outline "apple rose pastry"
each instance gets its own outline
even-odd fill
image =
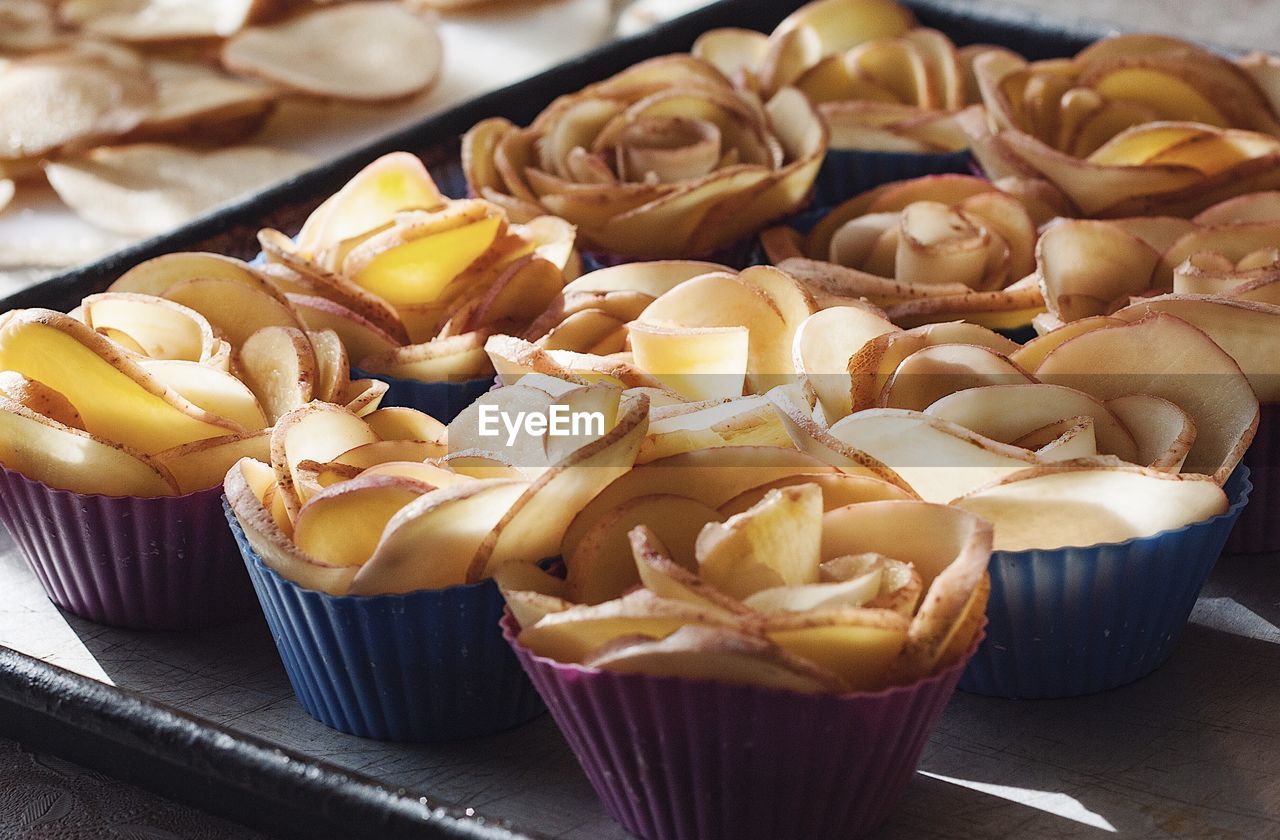
[[[717,837],[778,838],[858,835],[870,829],[895,802],[931,728],[983,630],[991,533],[988,523],[955,508],[905,498],[893,486],[865,479],[855,499],[837,481],[841,474],[791,450],[766,446],[695,451],[637,468],[618,478],[577,517],[565,543],[566,581],[503,570],[497,575],[509,608],[504,631],[612,815],[639,836],[696,836],[699,826],[718,826]],[[790,800],[752,770],[760,759],[802,775]],[[805,824],[748,818],[749,802],[768,802],[767,812],[817,814]],[[651,766],[694,784],[645,784]],[[833,775],[864,780],[853,787],[822,785]],[[678,834],[651,833],[652,824],[670,826],[675,817]],[[830,791],[828,799],[813,800],[811,790]],[[621,800],[622,789],[641,793]]]
[[[498,630],[503,603],[491,577],[500,568],[526,577],[546,576],[534,564],[558,553],[563,533],[577,512],[633,464],[647,425],[648,400],[600,385],[547,391],[521,383],[486,395],[448,427],[413,409],[392,407],[361,417],[342,407],[315,402],[287,414],[272,429],[268,461],[244,458],[226,474],[227,515],[298,699],[313,717],[344,732],[388,740],[435,741],[474,737],[507,729],[536,715],[542,708]],[[567,437],[553,434],[557,406],[600,415],[601,425]],[[512,422],[540,415],[541,431],[526,423],[518,435],[486,436],[486,416],[491,412]]]
[[[978,56],[974,66],[987,114],[966,115],[965,128],[972,135],[974,153],[990,176],[1018,175],[1043,178],[1073,203],[1079,216],[1100,217],[1159,214],[1189,216],[1221,199],[1280,184],[1280,123],[1271,104],[1251,76],[1234,63],[1173,37],[1137,35],[1102,40],[1072,58],[1028,63],[1002,52]]]
[[[243,347],[233,346],[201,313],[173,300],[140,293],[91,294],[70,316],[40,308],[7,312],[0,327],[0,422],[6,430],[0,460],[7,524],[54,602],[77,614],[106,623],[143,629],[203,626],[240,617],[249,601],[241,574],[225,561],[230,544],[219,525],[221,474],[240,457],[265,457],[274,410],[294,387],[325,400],[341,400],[372,409],[382,393],[371,383],[350,383],[344,360],[318,373],[315,347],[342,355],[337,335],[269,327],[253,333]],[[273,353],[265,377],[252,349],[274,328],[296,354],[299,366]],[[311,366],[300,368],[304,350]]]
[[[477,124],[463,139],[463,163],[473,193],[502,207],[513,221],[526,222],[542,214],[556,215],[575,225],[585,245],[612,258],[653,259],[707,255],[741,242],[767,224],[796,210],[806,199],[826,151],[827,129],[804,96],[792,88],[781,89],[764,103],[756,95],[736,90],[714,66],[686,54],[647,60],[607,80],[556,100],[526,129],[496,117]]]
[[[861,195],[830,211],[806,235],[792,228],[769,229],[761,238],[770,260],[805,284],[818,297],[864,298],[884,308],[892,321],[907,327],[959,318],[994,327],[1010,329],[1024,328],[1043,307],[1043,299],[1033,278],[1036,226],[1023,203],[984,180],[969,176],[941,175],[884,185]]]

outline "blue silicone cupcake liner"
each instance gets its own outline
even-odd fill
[[[494,382],[492,376],[456,382],[423,382],[367,372],[354,367],[351,371],[351,379],[377,379],[388,384],[388,389],[381,402],[381,407],[407,407],[419,410],[446,424],[453,420],[459,413],[491,388]]]
[[[886,183],[929,175],[951,173],[972,174],[972,157],[968,150],[946,153],[917,153],[841,150],[829,150],[816,180],[813,207],[830,208],[866,191]]]
[[[1252,491],[1248,467],[1240,466],[1224,486],[1231,506],[1226,513],[1182,528],[1120,543],[1050,550],[996,551],[990,560],[991,593],[987,611],[987,636],[960,681],[961,691],[1010,698],[1062,698],[1095,693],[1130,683],[1151,673],[1169,658],[1200,592]]]
[[[81,494],[57,489],[0,466],[0,516],[51,601],[64,610],[99,623],[139,630],[180,630],[206,627],[247,618],[253,611],[253,593],[238,561],[236,547],[219,511],[221,487],[178,496],[147,498]]]
[[[499,625],[504,603],[494,581],[397,595],[335,596],[303,588],[275,573],[252,549],[225,500],[222,504],[297,699],[309,715],[332,728],[358,736],[390,741],[435,742],[480,737],[513,728],[539,715],[545,708],[503,637]]]
[[[1255,554],[1280,552],[1280,404],[1261,405],[1260,420],[1256,435],[1242,462],[1249,468],[1249,478],[1253,485],[1252,501],[1242,513],[1226,545],[1225,552],[1229,554]]]

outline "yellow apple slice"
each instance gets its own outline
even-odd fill
[[[211,325],[206,318],[194,310],[171,301],[149,295],[110,292],[86,297],[81,304],[84,322],[96,331],[115,330],[122,332],[139,345],[142,353],[153,359],[180,360],[203,362],[214,356],[216,338]]]
[[[13,370],[62,394],[78,411],[88,432],[150,455],[181,444],[244,431],[232,421],[204,412],[149,375],[121,349],[79,321],[49,310],[30,309],[12,312],[0,325],[0,370]]]
[[[394,515],[411,502],[433,490],[432,486],[402,477],[381,475],[361,476],[326,488],[307,501],[298,514],[294,524],[294,542],[306,555],[333,566],[361,566],[372,556],[382,536],[384,528]]]
[[[821,535],[822,493],[816,485],[806,484],[786,487],[770,491],[757,505],[721,523],[709,523],[698,535],[695,552],[700,577],[735,598],[744,599],[763,589],[817,582]]]
[[[685,601],[662,598],[644,589],[639,589],[621,598],[598,605],[579,605],[565,611],[548,614],[533,626],[524,628],[519,638],[520,643],[538,655],[566,663],[583,662],[595,651],[615,639],[634,636],[643,636],[656,639],[664,638],[688,624],[703,624],[714,627],[727,627],[737,623],[736,617],[731,621],[724,619],[720,611],[706,610]]]
[[[270,500],[266,498],[277,489],[272,468],[253,459],[245,458],[235,464],[227,473],[224,486],[226,497],[249,543],[265,564],[279,575],[308,589],[335,595],[345,594],[356,571],[356,567],[335,567],[320,563],[304,554],[280,527],[272,512]]]
[[[672,558],[665,546],[650,527],[644,524],[635,526],[628,534],[631,551],[640,581],[645,588],[659,597],[688,602],[703,609],[723,612],[726,618],[733,615],[749,615],[752,611],[742,603],[726,595],[689,570],[695,566],[691,550],[689,563],[681,563]]]
[[[795,335],[793,352],[795,368],[812,390],[823,410],[823,415],[831,424],[852,412],[852,381],[849,374],[849,362],[867,342],[879,336],[898,331],[897,327],[883,316],[859,307],[835,306],[817,312],[804,321]]]
[[[1124,421],[1114,415],[1109,406],[1081,391],[1057,385],[1035,383],[1022,385],[993,385],[961,391],[946,396],[925,409],[925,413],[949,421],[993,440],[1018,445],[1017,441],[1037,430],[1068,417],[1088,416],[1092,419],[1099,452],[1116,456],[1127,462],[1138,463],[1138,449],[1134,438]]]
[[[158,453],[154,456],[169,472],[177,483],[179,493],[184,494],[205,490],[220,484],[231,467],[245,457],[264,462],[269,460],[270,440],[270,431],[265,429],[198,441]]]
[[[477,548],[527,488],[528,482],[512,479],[483,479],[435,490],[419,497],[396,513],[387,524],[375,551],[356,576],[351,588],[353,594],[403,593],[423,589],[442,588],[465,583]]]
[[[0,394],[29,409],[60,424],[84,431],[84,423],[79,413],[71,402],[59,392],[37,381],[28,378],[17,371],[0,371]]]
[[[1124,326],[1102,328],[1069,340],[1047,355],[1036,374],[1042,381],[1077,388],[1103,401],[1132,394],[1159,396],[1177,405],[1191,416],[1198,434],[1185,462],[1185,470],[1213,476],[1224,483],[1254,437],[1259,417],[1257,398],[1237,363],[1202,331],[1173,315],[1157,312]],[[1154,352],[1154,348],[1169,348],[1168,352]]]
[[[244,382],[257,397],[271,424],[275,424],[284,415],[308,403],[317,396],[316,389],[319,379],[318,363],[311,342],[303,331],[291,327],[269,326],[252,333],[243,343],[238,354],[239,369]]]
[[[680,328],[657,326],[649,323],[633,322],[628,329],[637,365],[657,378],[660,382],[692,400],[706,400],[742,396],[747,375],[749,360],[749,330],[745,327],[718,327]]]
[[[613,671],[757,686],[764,688],[810,694],[839,692],[844,686],[837,677],[811,661],[790,653],[757,636],[726,628],[707,627],[694,624],[682,628],[659,640],[619,637],[612,643],[602,645],[583,663],[588,666]]]
[[[272,326],[301,329],[302,325],[286,300],[263,281],[258,280],[256,286],[242,281],[218,277],[198,277],[176,282],[165,291],[164,297],[186,306],[202,314],[233,345],[239,347],[258,330]]]
[[[642,397],[630,397],[622,404],[617,424],[604,435],[575,451],[538,477],[495,525],[478,548],[467,579],[474,581],[491,576],[494,571],[509,562],[535,562],[561,553],[562,540],[573,518],[614,480],[632,468],[647,427],[649,402]]]
[[[1135,394],[1107,400],[1106,407],[1127,427],[1135,442],[1135,456],[1126,461],[1154,469],[1176,473],[1180,471],[1196,438],[1196,427],[1190,416],[1175,404],[1162,398],[1144,394]]]
[[[684,496],[670,495],[650,495],[630,499],[596,521],[579,542],[572,554],[566,555],[567,579],[570,593],[575,601],[594,604],[617,598],[641,581],[629,535],[637,526],[646,526],[665,551],[670,549],[672,561],[689,571],[696,569],[694,545],[700,531],[706,523],[722,521],[716,511]]]
[[[1039,462],[1035,456],[1025,450],[984,437],[953,423],[918,412],[900,409],[872,409],[853,414],[831,427],[830,435],[888,465],[925,501],[945,503],[995,479]]]
[[[956,500],[955,505],[994,524],[996,550],[1014,551],[1116,543],[1190,525],[1225,512],[1229,504],[1224,493],[1209,476],[1185,474],[1177,475],[1135,466],[1100,467],[1055,465],[1022,471]]]
[[[31,479],[55,488],[83,494],[150,497],[176,495],[179,486],[160,462],[126,446],[111,443],[82,430],[64,425],[4,396],[0,396],[0,464]]]
[[[776,612],[763,615],[754,627],[767,638],[787,652],[811,662],[839,677],[846,691],[874,691],[885,687],[893,681],[892,669],[902,653],[908,639],[908,620],[892,611],[847,607],[797,612]]]
[[[879,397],[881,406],[922,411],[942,398],[960,391],[988,386],[1031,384],[1035,380],[1002,355],[986,347],[962,344],[947,344],[925,347],[903,359],[885,385]]]
[[[377,435],[357,415],[345,408],[322,402],[310,402],[282,416],[274,425],[271,438],[270,455],[281,498],[291,521],[295,520],[300,509],[307,500],[305,489],[299,480],[299,464],[307,459],[323,464],[362,444],[377,442]]]

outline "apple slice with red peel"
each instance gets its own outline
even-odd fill
[[[1177,405],[1191,416],[1198,434],[1185,462],[1185,470],[1211,476],[1222,484],[1238,464],[1256,432],[1259,415],[1258,400],[1238,364],[1205,333],[1178,317],[1157,312],[1124,326],[1103,328],[1072,338],[1047,355],[1036,374],[1042,381],[1076,388],[1104,401],[1137,393],[1159,396]],[[1155,348],[1167,348],[1167,352],[1155,352]]]

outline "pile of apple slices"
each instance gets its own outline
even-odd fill
[[[645,433],[649,406],[645,395],[628,395],[615,388],[543,382],[546,391],[527,383],[497,390],[481,398],[447,428],[428,416],[409,408],[383,408],[362,417],[346,408],[315,401],[282,416],[270,434],[269,458],[240,460],[226,475],[225,488],[231,506],[251,545],[271,569],[302,586],[333,594],[369,595],[406,592],[478,582],[508,564],[530,564],[558,554],[562,536],[574,516],[604,487],[631,468]],[[566,436],[551,435],[549,427],[499,431],[500,438],[482,436],[479,418],[485,408],[507,417],[550,416],[553,404],[601,414],[605,427]]]
[[[275,230],[263,230],[259,236],[266,264],[255,267],[233,258],[204,253],[175,253],[150,260],[123,274],[109,291],[161,296],[198,311],[236,348],[265,326],[300,331],[331,331],[338,336],[346,359],[365,372],[427,382],[468,380],[493,375],[483,342],[493,331],[521,332],[555,297],[577,270],[573,228],[558,219],[541,218],[524,225],[510,225],[500,208],[479,200],[452,201],[442,196],[418,157],[396,152],[373,162],[309,216],[296,243]],[[293,354],[279,341],[281,363],[293,368]],[[311,400],[309,396],[286,405],[286,410]]]
[[[241,457],[265,457],[270,427],[285,402],[304,398],[342,401],[359,410],[373,410],[386,387],[383,383],[349,380],[341,343],[333,333],[267,328],[249,334],[242,345],[233,344],[200,313],[171,299],[140,294],[108,293],[89,296],[71,315],[42,309],[13,310],[0,318],[0,421],[7,428],[0,464],[55,488],[86,494],[150,497],[185,494],[218,486],[228,467]],[[299,365],[294,366],[281,347],[296,351]]]
[[[610,486],[608,503],[617,501],[623,481],[634,494],[638,483],[663,483],[670,494],[639,495],[612,509],[599,498],[574,521],[585,533],[576,551],[566,554],[568,581],[530,567],[501,569],[496,578],[521,629],[519,641],[535,653],[563,662],[620,671],[751,684],[811,693],[873,690],[922,678],[960,660],[980,629],[989,587],[984,573],[991,552],[991,526],[975,516],[947,506],[900,500],[859,501],[832,508],[826,486],[807,479],[836,477],[791,451],[779,449],[737,452],[740,460],[700,469],[691,462],[670,470],[641,467]],[[601,581],[602,565],[584,569],[583,557],[604,526],[612,579]],[[706,503],[750,493],[752,501],[739,512],[721,519]],[[711,513],[710,522],[688,514],[700,508]],[[811,475],[790,471],[790,467],[814,470]]]

